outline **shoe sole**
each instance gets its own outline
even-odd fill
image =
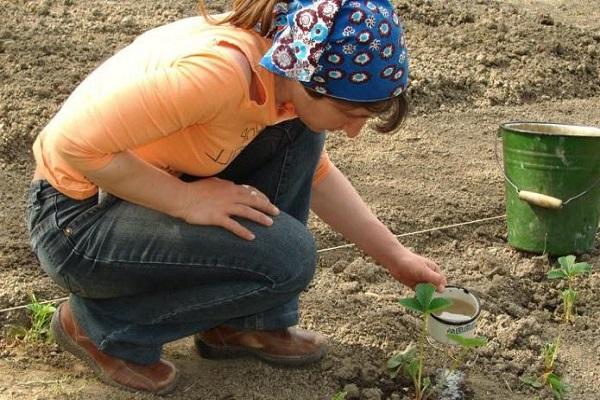
[[[207,359],[220,360],[225,359],[246,358],[250,357],[259,359],[273,365],[291,367],[300,367],[315,363],[321,360],[326,355],[326,347],[322,346],[318,351],[310,354],[299,356],[275,356],[267,354],[257,349],[253,349],[245,347],[236,347],[232,346],[226,347],[215,347],[203,342],[200,338],[196,337],[194,339],[196,350],[200,357]]]
[[[110,385],[132,392],[143,392],[152,393],[158,395],[165,395],[173,391],[178,377],[178,373],[177,369],[173,381],[167,386],[160,390],[155,392],[132,388],[115,381],[100,368],[93,358],[65,332],[60,321],[60,312],[62,304],[61,304],[54,313],[51,320],[50,329],[55,340],[59,346],[87,364],[102,381]]]

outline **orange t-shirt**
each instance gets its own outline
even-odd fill
[[[82,82],[36,139],[33,149],[38,168],[55,188],[71,198],[80,199],[92,196],[99,189],[79,171],[97,170],[107,165],[117,153],[129,150],[148,163],[174,174],[183,173],[196,176],[212,176],[223,170],[263,128],[296,117],[292,106],[278,109],[275,103],[274,76],[257,64],[270,45],[269,40],[254,32],[227,26],[210,25],[200,17],[192,17],[147,32],[105,62]],[[263,100],[259,103],[251,99],[248,81],[241,67],[222,46],[234,46],[246,55]],[[318,183],[327,173],[332,165],[324,151],[312,184]],[[66,154],[69,158],[69,164],[61,156]]]

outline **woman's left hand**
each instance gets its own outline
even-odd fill
[[[393,277],[397,280],[413,289],[419,283],[424,283],[428,282],[433,284],[439,292],[446,286],[447,281],[439,266],[434,261],[411,252],[409,250],[405,250],[402,255],[398,257],[394,265],[387,267]]]

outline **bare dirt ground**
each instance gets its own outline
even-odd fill
[[[352,141],[331,134],[327,143],[333,161],[346,173],[379,216],[398,234],[505,214],[503,178],[494,158],[495,131],[500,123],[516,119],[600,125],[600,1],[526,1],[411,0],[396,3],[406,23],[411,60],[413,115],[400,132],[383,137],[368,130]],[[194,0],[147,1],[0,0],[0,224],[0,309],[27,303],[31,292],[41,299],[59,298],[67,295],[44,276],[30,251],[24,225],[24,195],[32,170],[31,142],[79,81],[104,59],[146,29],[197,13]],[[322,252],[317,276],[302,298],[302,326],[322,331],[332,339],[329,357],[319,365],[299,370],[274,368],[251,360],[212,362],[194,356],[190,338],[167,345],[164,355],[175,362],[183,374],[172,399],[328,399],[350,383],[350,399],[409,399],[411,394],[407,381],[392,380],[384,369],[387,358],[416,338],[415,318],[402,310],[396,300],[410,293],[355,248]],[[559,292],[544,276],[555,260],[519,252],[507,246],[505,220],[497,219],[489,222],[404,237],[404,244],[441,263],[451,283],[467,286],[480,294],[483,306],[478,332],[490,338],[490,344],[470,359],[465,399],[514,399],[553,398],[548,392],[537,392],[519,383],[520,375],[534,375],[540,368],[540,349],[558,332]],[[0,338],[0,399],[150,399],[154,396],[128,393],[99,383],[82,363],[53,345],[12,344],[4,336]],[[598,245],[582,258],[595,265],[595,272],[581,284],[576,323],[568,328],[558,362],[558,371],[572,387],[569,399],[598,400],[600,339],[600,249]],[[310,222],[321,249],[346,242],[313,217]],[[8,324],[27,324],[26,313],[21,310],[0,314],[4,335]],[[433,343],[429,372],[444,364],[444,349]],[[222,4],[212,1],[214,11],[222,11]]]

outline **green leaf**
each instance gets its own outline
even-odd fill
[[[448,299],[442,298],[434,298],[430,303],[428,308],[425,312],[434,312],[441,311],[446,309],[452,305],[452,301]]]
[[[399,300],[399,303],[403,306],[409,309],[418,313],[423,313],[424,311],[421,305],[417,299],[413,297],[414,298],[404,298]]]
[[[450,339],[456,342],[461,346],[465,348],[473,348],[485,346],[487,343],[487,338],[482,336],[477,337],[473,338],[467,338],[463,336],[456,334],[449,333],[447,336]]]
[[[391,372],[397,370],[398,367],[402,365],[403,361],[398,356],[398,354],[395,354],[388,360],[386,365],[387,369]]]
[[[415,290],[416,292],[416,298],[421,305],[422,311],[427,311],[430,303],[432,299],[435,292],[435,288],[433,284],[429,283],[421,283],[416,286]]]
[[[562,268],[568,271],[569,271],[574,264],[576,259],[577,258],[573,255],[569,255],[558,258],[558,261]]]
[[[402,352],[395,354],[388,360],[387,365],[387,370],[396,375],[399,368],[401,368],[405,366],[415,359],[417,351],[416,346],[411,342]]]
[[[406,362],[406,360],[399,354],[395,354],[388,360],[387,365],[387,370],[392,373],[396,373],[399,368],[403,366]]]
[[[591,273],[592,266],[588,263],[582,262],[583,263],[578,263],[572,266],[572,276],[576,276],[584,274],[588,274]]]
[[[537,378],[531,377],[519,377],[520,381],[523,383],[538,389],[544,386]]]
[[[418,375],[419,371],[419,362],[416,358],[412,360],[406,365],[404,367],[405,374],[414,380]]]
[[[558,400],[562,400],[565,394],[568,389],[568,385],[564,384],[559,376],[554,373],[550,373],[547,377],[547,382],[551,388],[553,392],[554,397]]]
[[[400,368],[402,367],[398,366],[394,368],[389,368],[387,369],[390,375],[390,379],[391,377],[393,379],[397,377],[399,372],[402,369]]]
[[[424,377],[423,380],[422,385],[422,389],[421,393],[425,393],[431,386],[431,381],[429,377]]]
[[[547,278],[552,280],[555,279],[563,279],[567,277],[567,276],[566,272],[562,269],[551,269],[547,274]]]
[[[345,392],[337,392],[332,399],[333,400],[345,400],[347,395],[347,393]]]
[[[558,341],[558,337],[555,342],[547,343],[544,345],[542,353],[543,357],[544,368],[547,372],[553,370],[554,363],[558,355],[558,350],[559,346]]]

